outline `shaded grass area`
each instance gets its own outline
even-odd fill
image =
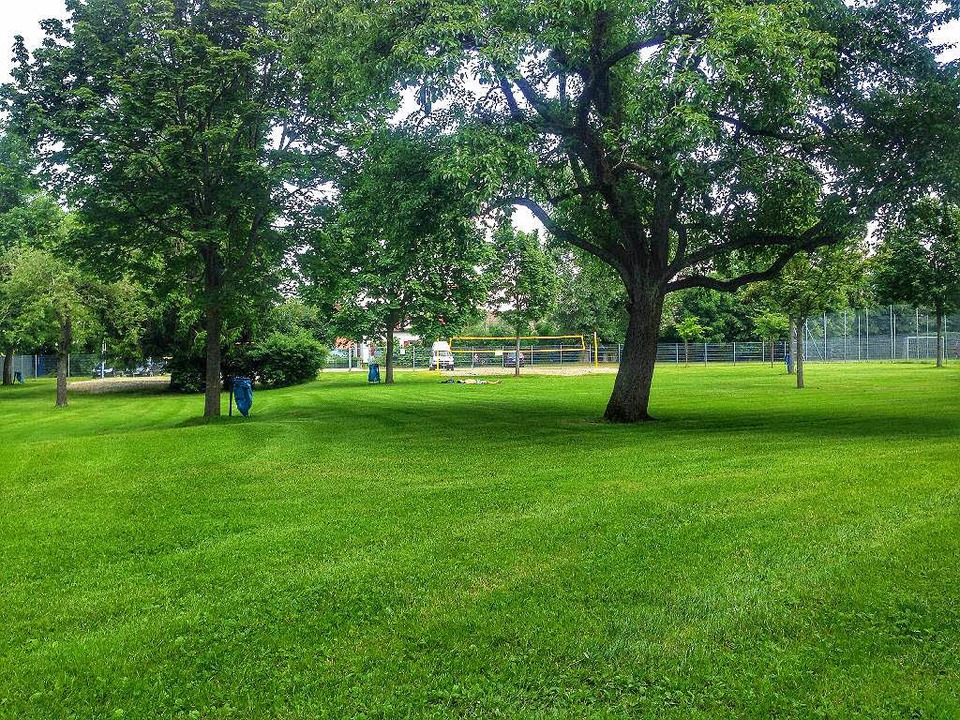
[[[613,377],[506,377],[500,386],[439,385],[434,375],[401,374],[396,387],[367,386],[360,375],[330,375],[309,386],[256,394],[253,417],[196,424],[201,398],[128,394],[75,397],[63,412],[52,409],[52,386],[42,383],[0,393],[0,717],[504,717],[508,718],[953,717],[960,715],[960,414],[958,369],[911,365],[810,366],[807,390],[795,391],[790,378],[764,366],[657,369],[653,424],[625,428],[598,423]]]

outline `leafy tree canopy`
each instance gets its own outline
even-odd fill
[[[889,226],[884,232],[873,263],[874,281],[881,298],[893,302],[905,302],[917,307],[928,307],[942,313],[960,306],[960,207],[937,198],[929,197],[919,202],[907,211],[900,221]]]
[[[536,232],[524,232],[515,229],[505,221],[493,235],[493,244],[497,251],[496,258],[491,269],[492,283],[489,301],[497,313],[517,334],[555,309],[557,288],[556,260],[541,244],[540,238]]]
[[[936,315],[938,341],[937,346],[937,365],[943,365],[943,318],[946,313],[960,306],[960,207],[935,197],[928,197],[918,202],[905,213],[900,220],[889,226],[884,233],[873,263],[875,285],[880,296],[894,302],[906,302],[917,307],[933,308]]]
[[[609,266],[581,250],[567,246],[558,253],[559,261],[556,265],[557,283],[557,305],[551,319],[558,333],[578,333],[589,336],[596,332],[600,342],[622,343],[625,337],[627,324],[627,314],[624,309],[625,293],[623,286],[616,274]]]
[[[322,40],[306,72],[320,84],[334,82],[331,68],[351,61],[368,69],[351,75],[354,81],[371,83],[370,95],[380,101],[391,92],[411,88],[420,102],[410,121],[420,127],[435,125],[457,133],[457,149],[445,164],[452,183],[479,179],[495,202],[527,206],[555,237],[590,253],[613,268],[624,284],[630,316],[624,358],[605,417],[612,421],[645,420],[656,342],[666,293],[698,287],[729,291],[777,275],[797,253],[844,241],[860,232],[879,204],[901,195],[904,167],[929,167],[929,151],[954,131],[948,120],[956,115],[955,86],[935,62],[928,32],[951,17],[955,7],[932,11],[923,3],[884,0],[850,5],[837,0],[756,3],[728,0],[708,3],[562,0],[551,2],[435,0],[365,2],[301,0],[302,44],[308,48],[324,27],[339,29],[338,48]],[[922,93],[938,102],[924,114],[926,130],[901,133],[909,118],[895,111],[898,99],[919,100]],[[360,18],[354,31],[345,21]]]
[[[404,326],[427,337],[446,336],[474,319],[487,290],[480,272],[489,252],[475,218],[475,205],[439,172],[439,162],[449,150],[449,139],[441,136],[417,136],[390,130],[372,135],[362,147],[345,158],[345,166],[338,183],[339,194],[325,228],[317,234],[314,244],[301,263],[310,285],[307,293],[326,303],[335,317],[334,324],[344,336],[387,338],[387,382],[392,381],[392,332]]]
[[[68,2],[69,20],[45,22],[47,40],[30,55],[20,39],[16,51],[15,85],[7,89],[13,122],[38,151],[45,173],[79,215],[84,232],[77,235],[85,259],[119,275],[132,269],[144,277],[163,277],[171,289],[185,282],[189,298],[203,308],[206,324],[208,389],[206,415],[219,414],[219,354],[224,321],[243,308],[251,297],[276,287],[275,275],[291,245],[292,218],[303,216],[313,200],[308,191],[317,181],[316,156],[305,151],[311,124],[304,119],[297,70],[285,64],[282,48],[283,4],[261,0],[216,1],[212,0],[93,0]]]

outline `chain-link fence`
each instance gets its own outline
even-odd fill
[[[932,312],[899,306],[829,313],[808,319],[801,330],[804,338],[804,356],[806,360],[835,362],[933,360],[936,356],[936,319]],[[657,359],[658,363],[691,364],[767,362],[783,362],[787,346],[786,339],[774,341],[658,343]],[[526,366],[603,365],[620,364],[623,352],[623,344],[599,344],[596,351],[588,338],[585,348],[579,344],[546,346],[542,343],[521,342],[521,363]],[[484,342],[475,346],[465,345],[455,347],[453,352],[458,369],[492,368],[512,368],[516,350],[514,341],[505,341],[499,345]],[[422,346],[410,345],[395,354],[394,361],[397,368],[423,369],[429,366],[430,350]],[[944,318],[944,356],[947,360],[960,358],[960,313]],[[328,368],[358,367],[358,360],[342,350],[335,350],[328,359]]]
[[[937,353],[937,339],[936,318],[932,312],[897,306],[836,313],[826,313],[820,317],[808,319],[803,329],[805,344],[805,359],[827,361],[896,360],[927,360],[935,358]],[[957,358],[960,353],[960,313],[944,317],[944,354],[946,358]]]
[[[127,367],[114,366],[109,363],[103,363],[99,354],[85,354],[73,353],[67,357],[68,378],[91,378],[125,376],[146,376],[159,375],[165,372],[163,363],[148,359]],[[12,359],[12,372],[25,379],[49,377],[55,377],[57,373],[57,356],[50,354],[37,354],[33,355],[14,355]]]
[[[803,328],[805,360],[811,361],[844,362],[869,361],[930,361],[936,357],[936,318],[932,312],[899,306],[829,313],[807,320]],[[786,340],[769,341],[658,343],[657,358],[658,363],[686,364],[782,362],[786,349]],[[584,346],[579,343],[550,345],[522,342],[521,363],[525,366],[616,365],[622,360],[623,344],[599,344],[595,350],[589,339]],[[513,369],[515,344],[511,341],[496,347],[488,343],[475,347],[456,347],[454,353],[457,369],[496,368]],[[58,367],[55,354],[14,355],[12,371],[24,379],[55,376]],[[413,344],[396,349],[394,367],[410,369],[427,369],[430,361],[430,348]],[[68,362],[68,376],[72,378],[101,377],[101,356],[97,354],[70,354]],[[960,312],[944,318],[943,354],[947,361],[960,360]],[[108,362],[102,369],[103,376],[162,374],[162,364],[146,360],[131,367],[112,367]],[[357,368],[362,365],[352,352],[337,348],[329,353],[326,366],[329,370]]]

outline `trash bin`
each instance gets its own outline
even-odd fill
[[[244,417],[248,416],[253,400],[252,379],[244,377],[234,377],[232,381],[232,392],[236,402],[237,408]]]
[[[379,364],[371,362],[368,366],[368,383],[380,383]]]

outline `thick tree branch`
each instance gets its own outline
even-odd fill
[[[764,270],[744,274],[737,277],[725,280],[704,275],[691,275],[674,280],[666,285],[665,293],[694,288],[702,288],[728,292],[734,291],[748,284],[774,279],[792,258],[804,251],[810,251],[820,246],[843,240],[840,236],[823,236],[817,240],[809,242],[803,245],[796,245],[786,249],[777,256],[773,263]]]
[[[545,209],[538,203],[532,199],[520,196],[504,198],[501,205],[517,205],[528,208],[551,234],[561,240],[577,247],[597,257],[610,265],[623,275],[626,269],[620,257],[608,249],[597,245],[584,239],[578,235],[560,227]]]
[[[523,118],[523,114],[520,110],[518,104],[508,81],[504,76],[498,76],[499,85],[508,105],[511,116],[514,120],[519,120]]]
[[[610,56],[603,60],[601,67],[605,70],[608,70],[621,61],[645,49],[661,45],[666,41],[667,37],[666,33],[660,33],[649,38],[631,43],[621,48]]]
[[[787,142],[796,142],[803,143],[814,139],[814,133],[796,134],[788,133],[772,129],[754,127],[738,118],[714,111],[708,114],[713,119],[732,126],[739,132],[741,132],[752,137],[765,137],[780,140]]]
[[[675,273],[683,269],[701,264],[730,251],[753,247],[795,246],[804,249],[840,242],[841,237],[829,231],[825,223],[820,221],[799,235],[773,234],[758,233],[739,236],[725,242],[709,245],[687,256],[678,251],[670,267],[671,271]]]
[[[518,88],[524,98],[539,115],[549,122],[553,122],[554,118],[546,101],[533,87],[531,83],[520,74],[513,78],[513,82]]]
[[[700,288],[731,292],[751,283],[773,279],[801,249],[797,248],[782,252],[773,263],[764,270],[745,274],[735,278],[724,280],[703,275],[693,275],[677,279],[667,284],[665,289],[666,293],[674,292],[685,289]]]

